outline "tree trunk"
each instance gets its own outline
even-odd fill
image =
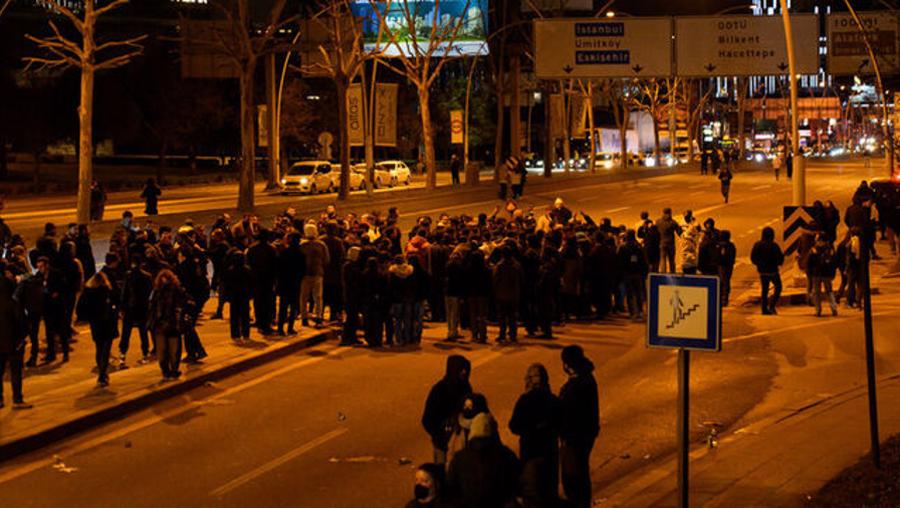
[[[745,115],[744,111],[746,106],[746,98],[749,91],[748,87],[749,85],[747,78],[739,78],[737,80],[736,94],[738,114],[738,132],[739,154],[739,161],[743,161],[745,158]]]
[[[0,136],[0,180],[5,180],[8,175],[8,163],[7,156],[6,139]]]
[[[341,77],[335,80],[337,92],[338,112],[339,121],[340,163],[340,171],[339,188],[337,200],[347,200],[349,193],[350,147],[349,132],[349,128],[347,116],[347,99],[349,84],[345,78]]]
[[[429,101],[429,90],[426,88],[420,88],[419,93],[420,111],[422,127],[422,140],[425,152],[424,163],[426,167],[426,189],[434,189],[436,186],[436,165],[433,135],[433,129],[431,121]]]
[[[272,190],[278,188],[279,184],[278,157],[278,146],[276,130],[278,128],[275,120],[276,110],[276,86],[275,53],[265,56],[266,99],[267,107],[266,123],[268,134],[267,153],[268,157],[267,170],[267,177],[266,190]]]
[[[255,158],[255,146],[256,142],[254,125],[255,121],[254,94],[254,78],[256,63],[252,58],[241,70],[240,81],[241,162],[239,179],[238,212],[247,213],[254,211],[254,191],[256,163]]]
[[[79,123],[79,167],[77,205],[77,223],[87,225],[90,221],[90,207],[91,185],[93,177],[92,158],[93,154],[92,125],[94,80],[94,70],[91,64],[87,64],[82,68],[81,77],[81,87],[80,104],[78,109]],[[89,42],[87,42],[88,34],[84,34],[86,41],[84,51],[88,51]]]
[[[628,164],[627,135],[629,116],[629,112],[623,98],[623,103],[621,106],[621,114],[619,116],[620,121],[618,126],[620,134],[620,148],[621,168],[626,171]]]
[[[505,116],[502,69],[501,68],[496,97],[497,103],[497,111],[495,140],[494,151],[494,174],[493,179],[496,184],[499,177],[498,169],[504,161],[503,154],[503,136],[505,125]]]
[[[595,172],[595,163],[597,148],[597,142],[595,133],[593,107],[592,91],[589,83],[589,93],[587,97],[587,110],[589,133],[589,141],[590,153],[588,159],[591,173]]]
[[[654,157],[658,165],[660,162],[660,131],[658,121],[655,114],[652,115],[654,135]]]
[[[552,108],[551,103],[552,91],[549,87],[545,89],[544,109],[545,127],[544,166],[543,177],[550,177],[552,174],[552,167],[555,162],[555,155],[556,149],[553,129],[552,127],[554,120],[552,117]]]

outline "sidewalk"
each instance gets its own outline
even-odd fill
[[[250,341],[238,344],[231,340],[227,320],[201,320],[197,327],[208,356],[201,364],[181,364],[182,377],[177,381],[163,383],[158,364],[154,362],[139,366],[140,350],[139,339],[134,332],[127,360],[128,369],[119,370],[119,360],[111,361],[109,387],[98,389],[94,364],[94,346],[87,328],[81,325],[68,364],[57,362],[26,370],[23,389],[26,401],[35,406],[29,410],[12,410],[10,406],[0,409],[0,461],[47,445],[64,438],[203,385],[325,341],[333,336],[330,329],[301,328],[298,335],[290,337],[261,337],[254,331]],[[9,382],[3,381],[7,401],[11,399]],[[113,344],[112,357],[119,357],[118,340]],[[206,309],[215,309],[215,299],[207,303]]]
[[[788,410],[738,430],[722,438],[717,448],[710,449],[705,445],[694,447],[691,453],[690,478],[691,506],[768,506],[800,506],[822,486],[869,451],[868,405],[866,387],[861,386],[840,394],[808,404],[798,409]],[[594,494],[595,505],[612,507],[641,506],[678,506],[675,457],[671,457],[663,462],[630,475]],[[900,375],[880,380],[878,393],[880,435],[885,438],[900,431]]]

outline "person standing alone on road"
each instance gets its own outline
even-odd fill
[[[158,201],[159,197],[162,193],[161,189],[156,184],[155,180],[152,178],[148,178],[141,194],[140,197],[145,200],[145,215],[152,216],[158,215]]]
[[[454,186],[460,184],[460,179],[459,175],[461,166],[461,162],[458,156],[455,153],[451,155],[450,167],[451,177],[451,182]]]
[[[837,305],[833,289],[833,281],[836,274],[837,264],[834,248],[823,233],[819,233],[816,243],[811,252],[808,261],[808,270],[812,277],[813,293],[817,316],[821,316],[823,292],[828,299],[833,317],[837,315]]]
[[[471,364],[466,358],[460,355],[449,355],[446,361],[446,369],[444,377],[432,387],[427,397],[421,421],[424,428],[431,438],[434,455],[434,462],[441,465],[446,465],[449,440],[454,430],[466,396],[472,393],[472,388],[469,382]]]
[[[780,276],[780,268],[784,261],[784,255],[780,247],[775,241],[775,233],[771,227],[765,227],[762,232],[761,239],[753,247],[751,253],[751,262],[756,266],[760,277],[761,287],[761,297],[762,315],[776,314],[775,308],[780,297],[782,289],[782,284]],[[774,285],[774,292],[770,301],[768,291],[770,285]]]
[[[729,202],[730,187],[733,175],[730,169],[726,165],[719,174],[718,177],[721,183],[721,192],[724,198],[726,204]]]
[[[592,501],[592,487],[590,475],[590,455],[600,430],[599,402],[597,385],[593,375],[594,364],[584,356],[583,349],[575,344],[563,348],[561,355],[563,367],[569,378],[561,388],[559,397],[561,405],[560,448],[560,466],[564,493],[570,504],[578,508],[590,508]]]

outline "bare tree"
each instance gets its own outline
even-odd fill
[[[426,188],[433,189],[436,185],[436,161],[429,99],[431,86],[445,64],[449,61],[460,57],[455,44],[467,20],[464,15],[444,23],[439,14],[440,0],[434,2],[430,16],[430,27],[420,25],[420,19],[425,19],[420,12],[424,3],[413,0],[388,0],[384,2],[369,0],[378,19],[380,28],[387,39],[387,46],[393,46],[397,49],[398,57],[394,60],[385,60],[379,58],[390,70],[407,78],[417,88],[422,129],[422,135],[425,155],[424,160],[427,173]],[[385,17],[386,12],[400,12],[402,21],[398,26],[392,26]],[[467,0],[462,12],[467,12],[471,0]]]
[[[631,96],[631,101],[632,105],[635,109],[644,111],[652,118],[654,134],[654,157],[658,164],[660,156],[659,119],[663,110],[665,95],[665,90],[662,81],[657,79],[647,79],[636,82],[638,93]]]
[[[688,135],[688,152],[689,160],[693,160],[694,153],[693,148],[695,140],[696,140],[700,122],[705,108],[713,89],[711,86],[705,93],[702,89],[702,80],[691,79],[681,80],[681,90],[680,95],[682,101],[685,105],[687,116],[686,122]]]
[[[259,61],[264,57],[280,49],[287,49],[286,45],[276,37],[280,29],[296,21],[299,17],[293,16],[282,19],[287,0],[275,0],[267,15],[264,27],[253,26],[250,13],[249,0],[217,0],[212,3],[224,17],[224,23],[216,24],[209,32],[209,37],[193,41],[196,45],[203,46],[228,59],[237,71],[240,89],[240,108],[241,160],[237,209],[242,212],[253,211],[255,204],[254,188],[256,165],[255,156],[256,152],[255,125],[256,112],[254,107],[255,75]]]
[[[349,88],[365,63],[375,53],[368,53],[363,50],[361,29],[352,14],[349,0],[320,0],[321,11],[313,17],[313,22],[317,23],[327,34],[327,44],[321,44],[316,48],[320,57],[318,61],[303,66],[303,71],[327,76],[334,82],[337,92],[341,169],[338,200],[346,200],[349,194],[350,164],[350,145],[347,104]],[[372,178],[367,178],[368,188],[372,188]],[[369,177],[373,171],[367,171]]]
[[[114,9],[128,3],[128,0],[113,0],[100,8],[92,1],[84,2],[80,17],[58,0],[46,0],[45,5],[55,14],[64,17],[81,36],[80,44],[64,36],[54,20],[47,20],[54,35],[41,37],[25,34],[26,38],[34,43],[46,53],[42,56],[26,56],[27,68],[42,69],[76,67],[81,70],[80,104],[78,109],[79,127],[77,221],[84,224],[90,222],[90,189],[92,181],[94,76],[96,72],[124,66],[143,51],[141,43],[147,35],[98,43],[96,39],[96,26],[99,18]]]
[[[11,4],[12,0],[3,0],[0,4],[0,16],[2,16]]]
[[[627,80],[610,79],[599,81],[598,90],[601,95],[605,97],[613,114],[616,125],[619,131],[620,141],[620,163],[622,169],[627,169],[628,161],[627,132],[631,110],[633,102],[634,87]]]

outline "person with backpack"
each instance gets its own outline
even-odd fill
[[[644,286],[648,271],[648,266],[643,249],[637,242],[634,230],[628,230],[625,235],[625,241],[619,246],[617,254],[619,267],[625,289],[629,315],[631,319],[637,321],[642,319],[644,315]]]
[[[762,315],[777,314],[775,308],[780,297],[782,289],[782,284],[780,276],[780,268],[784,261],[784,255],[780,247],[775,241],[775,231],[770,227],[765,227],[762,231],[761,238],[753,247],[751,253],[751,261],[756,267],[759,274],[761,286],[761,297]],[[768,292],[770,285],[774,287],[774,293],[770,298]]]
[[[823,292],[828,299],[833,317],[837,315],[837,305],[833,289],[833,282],[836,272],[837,263],[834,248],[823,233],[819,233],[816,243],[808,259],[808,268],[812,278],[816,316],[821,316]]]

